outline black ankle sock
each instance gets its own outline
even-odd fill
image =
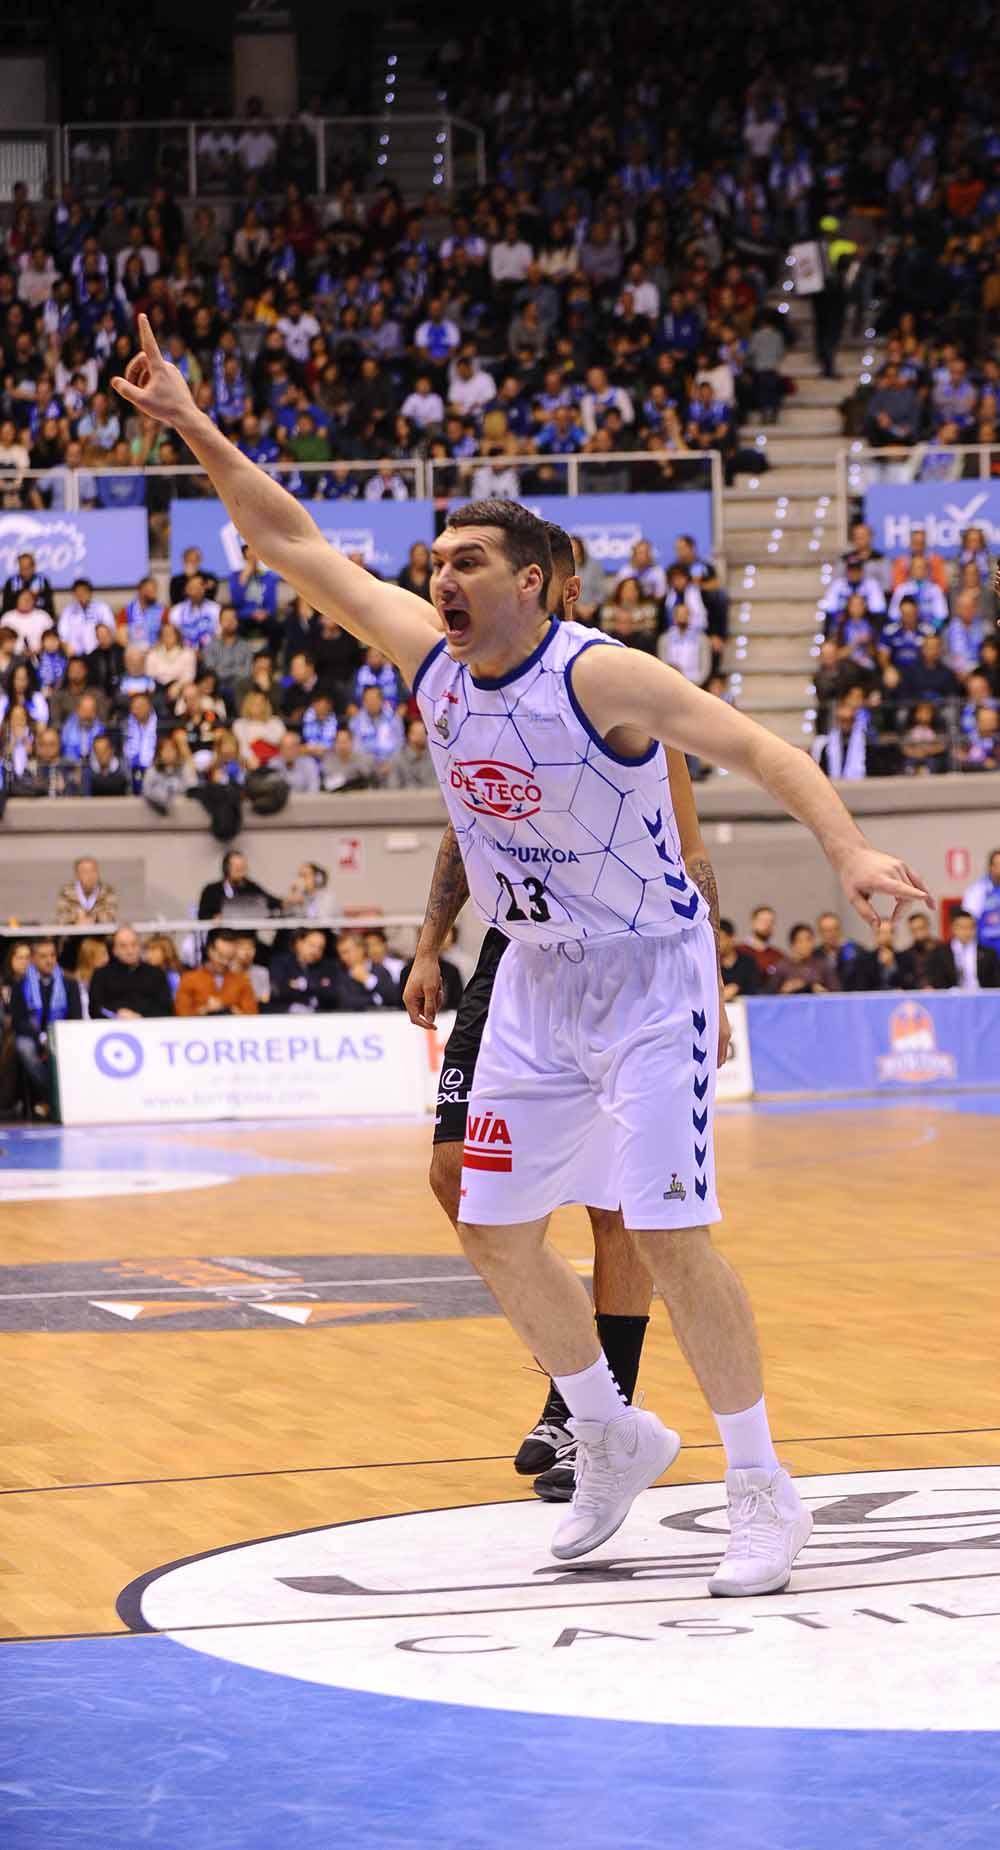
[[[631,1404],[634,1397],[644,1339],[649,1320],[649,1316],[620,1316],[597,1312],[595,1318],[598,1335],[611,1371],[625,1399]]]

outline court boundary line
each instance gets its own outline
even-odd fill
[[[301,1467],[275,1467],[256,1470],[63,1484],[0,1488],[0,1498],[6,1497],[92,1491],[110,1488],[153,1487],[290,1476],[404,1469],[418,1469],[449,1465],[511,1461],[511,1454],[502,1453],[430,1459],[382,1461]],[[981,1436],[1000,1432],[1000,1425],[980,1428],[925,1429],[776,1438],[774,1444],[784,1446],[949,1436]],[[682,1446],[683,1453],[723,1450],[720,1440]],[[893,1469],[952,1468],[920,1466],[916,1467],[887,1467]],[[981,1467],[955,1466],[960,1469],[993,1467],[986,1465]]]

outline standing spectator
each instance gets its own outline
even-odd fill
[[[985,873],[969,886],[963,896],[962,906],[976,921],[979,942],[1000,955],[1000,849],[993,849],[988,858]]]
[[[201,1017],[223,1014],[243,1016],[258,1014],[258,1005],[256,995],[247,974],[233,970],[234,934],[228,931],[218,930],[208,934],[203,964],[198,969],[185,971],[180,980],[175,1001],[175,1013],[181,1017]]]
[[[952,914],[949,943],[938,946],[928,959],[927,969],[931,985],[935,990],[958,989],[969,991],[1000,987],[1000,957],[987,945],[977,943],[976,919],[963,909]]]
[[[82,1020],[82,1004],[79,986],[74,978],[64,974],[58,963],[55,941],[49,937],[35,940],[31,961],[23,977],[13,985],[11,1009],[17,1054],[30,1086],[35,1116],[48,1117],[51,1111],[53,1087],[53,1071],[50,1057],[49,1030],[59,1020]]]
[[[776,995],[824,994],[840,987],[838,980],[830,974],[827,964],[818,954],[813,930],[807,923],[799,923],[790,928],[788,953],[779,959],[767,983],[768,992]]]
[[[733,922],[727,919],[719,919],[719,949],[720,977],[723,987],[723,999],[727,1004],[738,997],[758,994],[760,987],[760,974],[755,958],[743,947],[736,945]]]
[[[266,628],[277,621],[280,580],[277,574],[262,564],[244,543],[242,550],[244,561],[242,566],[229,575],[229,599],[245,632],[248,625]]]
[[[61,888],[56,902],[55,923],[61,926],[73,926],[117,923],[118,901],[115,889],[103,881],[96,860],[90,856],[81,856],[74,864],[74,880]]]
[[[144,960],[138,935],[130,925],[121,925],[112,938],[109,959],[103,967],[94,971],[90,984],[89,995],[91,1020],[105,1017],[134,1019],[165,1017],[173,1014],[173,996],[164,970]]]

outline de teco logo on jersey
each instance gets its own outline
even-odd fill
[[[529,770],[495,759],[475,759],[453,762],[449,771],[449,782],[467,809],[474,813],[516,820],[524,819],[537,813],[542,805],[542,790]]]

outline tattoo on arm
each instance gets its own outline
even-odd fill
[[[438,951],[469,897],[469,890],[464,867],[453,825],[449,823],[442,838],[435,863],[420,940],[421,949]]]
[[[692,856],[686,864],[688,876],[698,887],[706,901],[715,938],[718,963],[721,981],[720,911],[718,891],[714,869],[706,854]]]

